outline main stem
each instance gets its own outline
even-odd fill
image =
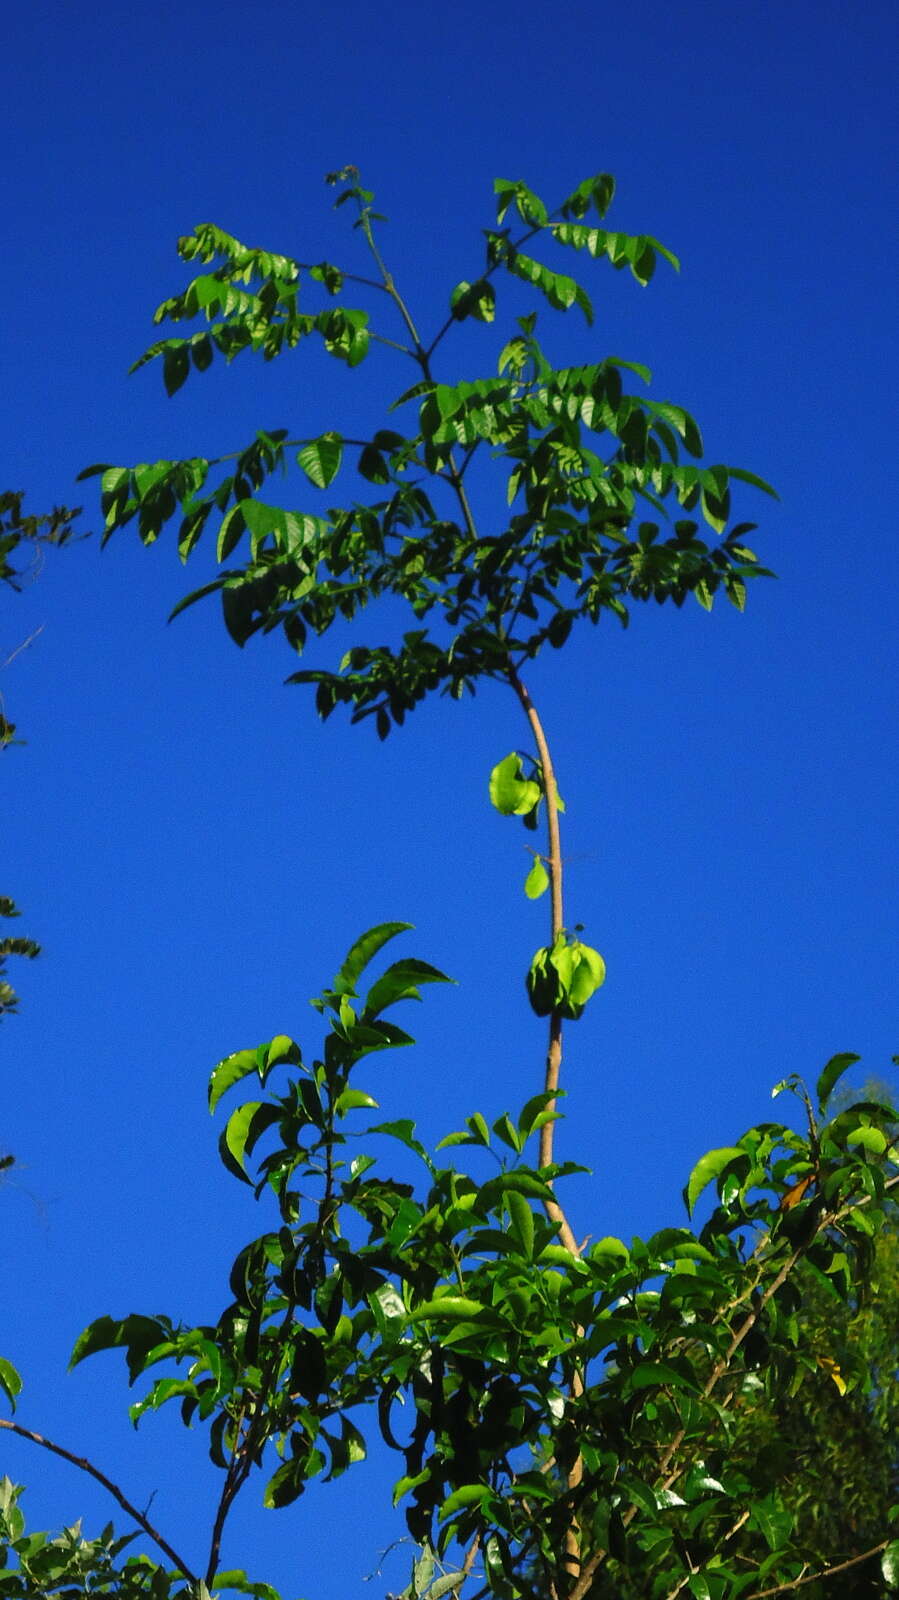
[[[508,677],[528,720],[540,759],[547,816],[548,846],[547,866],[551,893],[551,944],[563,931],[562,861],[557,786],[549,747],[538,712],[513,664],[509,664]],[[413,344],[413,353],[426,381],[433,382],[429,351],[423,345],[413,318],[378,249],[366,208],[360,206],[360,219],[365,239],[381,274],[384,290],[395,303]],[[550,1016],[544,1086],[551,1098],[545,1108],[554,1112],[562,1058],[562,1014],[557,1007]],[[462,475],[451,452],[447,461],[449,482],[456,495],[469,537],[474,541],[478,534]],[[581,1253],[561,1205],[552,1197],[545,1201],[546,1216],[557,1226],[560,1243],[576,1257]],[[581,1570],[580,1535],[575,1513],[565,1533],[565,1563],[573,1583],[577,1587]],[[553,1159],[554,1121],[550,1119],[540,1130],[539,1167],[551,1167]],[[566,1479],[569,1493],[575,1493],[583,1479],[583,1458],[579,1454]],[[575,1400],[584,1393],[584,1375],[576,1366],[571,1381],[571,1395]]]
[[[509,680],[528,720],[540,760],[547,817],[548,852],[546,862],[550,883],[551,905],[551,945],[563,931],[563,873],[557,784],[549,747],[540,717],[527,689],[514,667],[509,665]],[[562,1056],[562,1014],[557,1007],[549,1018],[549,1034],[545,1073],[545,1091],[554,1097],[558,1091]],[[576,1516],[574,1512],[565,1534],[565,1563],[573,1584],[577,1584],[581,1568],[580,1534]],[[549,1219],[558,1225],[560,1243],[577,1257],[581,1252],[562,1208],[554,1198],[545,1200],[545,1208]],[[552,1165],[555,1121],[550,1120],[540,1129],[539,1166],[544,1169]],[[582,1483],[584,1467],[582,1457],[579,1453],[567,1476],[567,1489],[573,1495]],[[576,1366],[571,1379],[571,1395],[576,1401],[584,1392],[584,1375]],[[554,1112],[557,1101],[553,1098],[547,1102],[547,1109]]]

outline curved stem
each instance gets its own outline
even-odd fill
[[[38,1445],[72,1464],[99,1482],[190,1583],[197,1584],[199,1580],[188,1565],[150,1522],[148,1518],[131,1503],[117,1485],[87,1459],[76,1455],[60,1445],[40,1434],[8,1419],[0,1419],[0,1427]]]

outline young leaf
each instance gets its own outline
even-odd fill
[[[543,861],[539,856],[535,856],[533,863],[527,875],[524,886],[524,891],[527,897],[531,899],[539,898],[549,886],[550,880]]]

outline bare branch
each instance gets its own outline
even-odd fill
[[[190,1583],[195,1584],[199,1581],[188,1565],[150,1522],[146,1515],[137,1509],[116,1484],[86,1458],[80,1457],[42,1435],[8,1419],[0,1419],[0,1427],[38,1445],[72,1464],[99,1482]]]

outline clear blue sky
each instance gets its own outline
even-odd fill
[[[450,287],[477,269],[494,176],[522,177],[551,202],[602,168],[619,179],[613,226],[656,234],[683,259],[646,289],[598,267],[587,277],[599,314],[593,331],[544,315],[563,359],[636,358],[654,368],[654,394],[689,406],[703,425],[710,457],[754,469],[779,487],[780,506],[754,496],[740,507],[763,524],[754,542],[780,580],[754,586],[748,612],[644,611],[625,635],[604,623],[533,673],[567,803],[569,909],[608,960],[608,985],[569,1038],[561,1152],[596,1166],[570,1198],[578,1232],[632,1234],[682,1219],[680,1188],[696,1156],[771,1115],[771,1084],[850,1048],[887,1078],[899,1044],[896,599],[896,9],[889,3],[661,4],[382,6],[203,5],[75,8],[36,2],[8,21],[2,286],[6,457],[0,486],[26,489],[32,510],[85,498],[87,527],[97,509],[72,482],[81,466],[235,449],[261,427],[350,431],[406,379],[385,351],[351,374],[302,350],[282,363],[213,370],[167,402],[157,369],[125,373],[152,335],[152,309],[184,281],[174,240],[208,218],[252,243],[308,258],[349,259],[357,245],[321,181],[326,169],[357,162],[391,220],[384,249],[425,326],[443,316]],[[22,1165],[3,1193],[3,1353],[26,1370],[21,1419],[97,1459],[192,1554],[218,1482],[201,1438],[151,1417],[136,1438],[125,1419],[124,1363],[106,1356],[63,1376],[73,1338],[96,1314],[162,1310],[190,1321],[216,1317],[236,1249],[269,1224],[219,1166],[204,1090],[215,1059],[284,1030],[313,1045],[316,1019],[307,1004],[361,928],[394,916],[418,925],[406,946],[458,978],[407,1019],[422,1044],[365,1074],[386,1115],[411,1115],[435,1139],[477,1108],[496,1115],[539,1087],[544,1034],[525,1006],[521,975],[544,934],[545,909],[523,901],[524,834],[487,806],[488,769],[527,735],[510,695],[426,706],[384,747],[367,727],[318,726],[307,691],[280,685],[297,663],[278,636],[235,649],[212,602],[164,625],[187,586],[169,538],[145,552],[126,530],[101,555],[96,539],[51,558],[25,596],[4,598],[0,659],[42,629],[1,675],[3,702],[29,742],[2,759],[7,825],[0,890],[16,896],[46,954],[18,976],[23,1013],[2,1025],[3,1145]],[[402,1587],[403,1564],[358,1590],[400,1525],[383,1505],[384,1468],[374,1462],[280,1515],[259,1512],[252,1484],[233,1522],[225,1560],[315,1600]],[[3,1438],[0,1469],[31,1485],[25,1505],[35,1525],[103,1521],[111,1510],[79,1475]],[[443,378],[492,370],[495,329],[472,360],[447,342]]]

